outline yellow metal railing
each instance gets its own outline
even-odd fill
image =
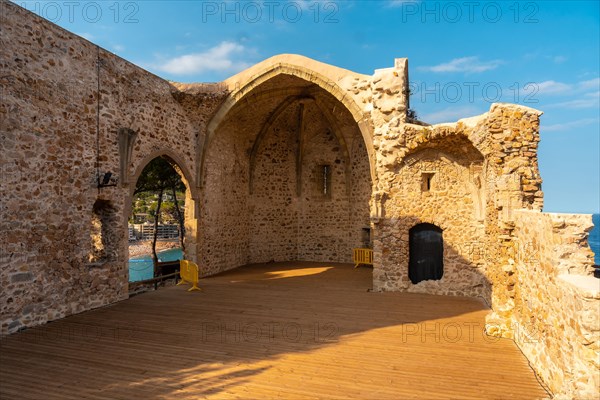
[[[355,264],[355,268],[362,264],[367,265],[373,265],[373,253],[372,249],[366,248],[353,248],[353,260]]]
[[[199,268],[197,264],[191,261],[187,260],[180,260],[180,273],[181,281],[177,285],[188,283],[192,284],[192,287],[187,291],[202,290],[197,286],[199,279]]]

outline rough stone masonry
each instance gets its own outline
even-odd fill
[[[186,257],[200,264],[205,276],[247,264],[272,261],[351,262],[351,249],[372,243],[374,254],[373,288],[377,291],[403,291],[483,297],[491,308],[488,333],[514,338],[551,391],[559,398],[597,398],[599,386],[600,289],[592,275],[593,255],[586,242],[592,216],[542,213],[543,197],[537,157],[541,111],[513,104],[492,104],[488,113],[449,124],[432,125],[407,120],[408,60],[396,59],[394,66],[363,75],[295,55],[274,56],[218,84],[183,84],[168,82],[5,0],[0,3],[1,126],[0,297],[2,335],[125,299],[128,295],[128,250],[127,223],[135,181],[149,160],[163,155],[178,169],[186,184]],[[443,230],[443,278],[412,283],[409,276],[411,229],[425,222]],[[98,179],[109,171],[118,178],[117,186],[99,187]]]

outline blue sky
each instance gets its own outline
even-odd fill
[[[365,74],[372,74],[375,69],[391,67],[396,57],[408,57],[412,90],[411,105],[422,120],[432,123],[453,121],[487,111],[491,103],[501,101],[523,104],[543,111],[539,155],[545,195],[545,212],[597,212],[600,208],[600,10],[598,1],[422,1],[282,1],[111,1],[14,1],[32,11],[167,79],[183,82],[219,81],[261,60],[280,53],[296,53]]]

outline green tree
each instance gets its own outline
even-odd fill
[[[157,157],[150,162],[144,169],[138,179],[134,193],[134,197],[139,194],[150,194],[157,195],[156,205],[154,209],[150,210],[150,214],[154,216],[154,231],[152,243],[152,257],[154,265],[154,276],[157,272],[158,259],[156,251],[157,233],[163,199],[163,195],[168,192],[172,193],[175,211],[180,227],[180,239],[182,250],[184,245],[183,240],[185,234],[184,227],[184,217],[178,205],[177,192],[185,192],[185,186],[176,170],[173,167],[165,158]]]

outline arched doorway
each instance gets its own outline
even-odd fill
[[[208,268],[217,271],[247,264],[282,261],[352,262],[352,248],[362,246],[365,232],[371,228],[369,202],[373,188],[368,144],[360,127],[351,111],[328,90],[309,80],[287,73],[279,73],[254,86],[224,112],[220,112],[218,123],[210,122],[209,137],[204,146],[199,181],[204,189],[202,215],[204,229],[201,233]]]
[[[426,223],[416,225],[409,230],[409,277],[413,285],[425,280],[440,280],[443,275],[443,236],[442,231],[439,227]]]
[[[176,262],[181,258],[195,260],[197,223],[195,210],[196,198],[193,193],[195,187],[188,179],[189,174],[179,159],[168,151],[158,151],[149,155],[140,163],[133,176],[128,205],[129,267],[129,282],[151,279],[156,275],[163,275],[175,269]],[[161,265],[152,265],[155,258]]]

